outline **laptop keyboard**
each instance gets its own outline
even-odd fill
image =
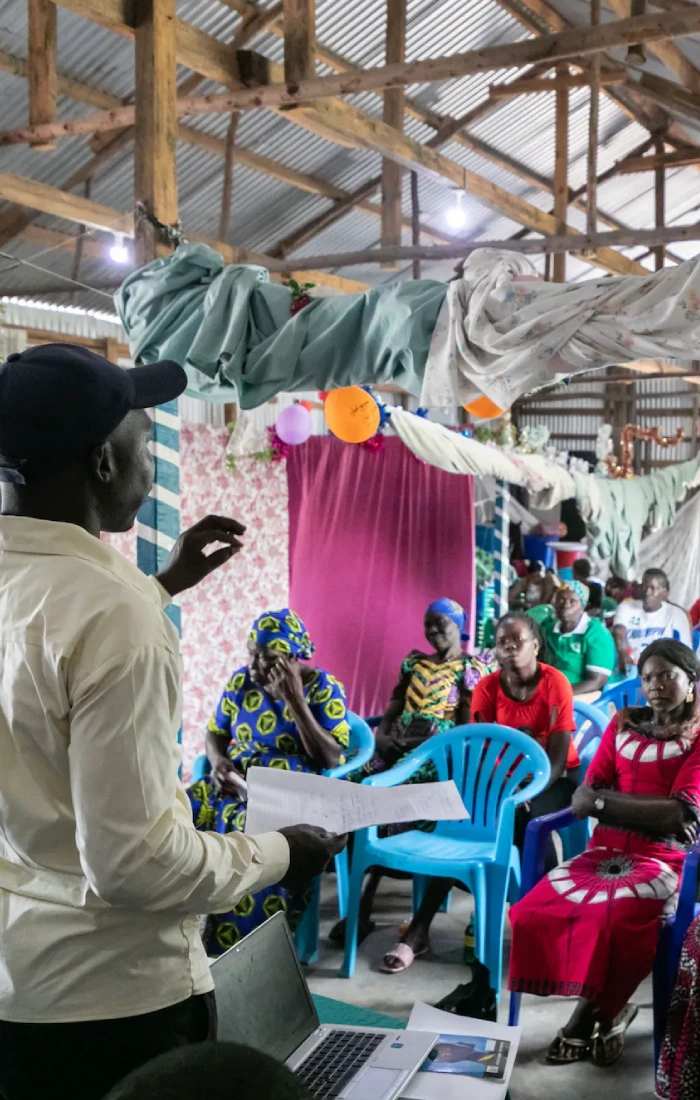
[[[296,1075],[306,1086],[311,1095],[318,1100],[329,1100],[339,1096],[353,1077],[369,1059],[385,1038],[385,1034],[344,1030],[332,1030],[310,1056],[296,1071]]]

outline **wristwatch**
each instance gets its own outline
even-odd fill
[[[602,813],[605,808],[605,801],[602,796],[598,796],[595,800],[593,805],[594,809],[597,813]]]

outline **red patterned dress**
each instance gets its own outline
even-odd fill
[[[686,848],[673,838],[654,838],[619,827],[598,825],[585,852],[555,869],[510,911],[513,934],[509,986],[514,992],[579,997],[595,1002],[608,1017],[615,1018],[651,970],[664,914],[674,905]],[[700,813],[700,737],[677,737],[662,741],[648,733],[650,712],[646,707],[619,712],[606,729],[585,781],[593,787],[642,796],[653,795],[678,799],[686,803],[697,817]]]

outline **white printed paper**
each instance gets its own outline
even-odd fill
[[[511,1043],[504,1081],[490,1081],[472,1077],[440,1075],[432,1073],[418,1073],[402,1093],[402,1100],[506,1100],[507,1094],[521,1036],[521,1028],[507,1026],[457,1015],[436,1009],[419,1001],[414,1006],[407,1026],[409,1030],[456,1035],[480,1036],[507,1041]]]
[[[315,825],[333,833],[347,833],[370,826],[417,821],[464,820],[469,816],[453,780],[445,782],[406,785],[390,788],[372,787],[308,773],[253,767],[247,771],[248,805],[245,833],[250,834],[271,831],[299,824]]]

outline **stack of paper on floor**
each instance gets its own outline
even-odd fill
[[[441,1039],[427,1070],[419,1072],[406,1089],[402,1100],[506,1100],[510,1079],[514,1066],[521,1034],[521,1029],[447,1013],[419,1002],[413,1007],[408,1026],[413,1031],[439,1032]]]

